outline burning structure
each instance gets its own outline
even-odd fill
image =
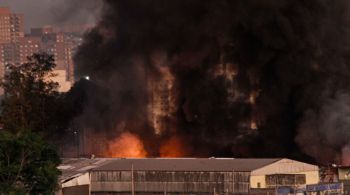
[[[149,94],[149,101],[148,114],[151,126],[154,128],[156,135],[160,135],[166,131],[171,129],[171,121],[173,118],[176,111],[175,102],[176,101],[174,91],[174,78],[169,69],[169,67],[159,67],[160,74],[158,79],[151,78],[148,80],[149,86],[148,84]]]
[[[70,93],[74,95],[80,92],[84,94],[83,103],[78,102],[82,110],[73,121],[80,131],[89,131],[88,135],[96,135],[89,138],[105,137],[101,142],[112,147],[122,137],[131,137],[143,146],[145,156],[160,156],[163,152],[172,157],[172,148],[179,148],[175,156],[235,156],[240,157],[281,156],[294,157],[300,159],[313,159],[323,163],[346,161],[348,153],[349,131],[349,99],[350,90],[347,83],[350,77],[349,64],[349,2],[345,0],[288,0],[274,1],[213,0],[203,1],[198,0],[180,1],[142,0],[105,0],[100,22],[87,35],[75,58],[77,76],[90,75],[91,81],[83,83],[78,83]],[[87,153],[101,154],[105,156],[109,153],[98,147],[92,147]],[[92,143],[86,139],[83,145]],[[118,151],[118,147],[110,150]]]

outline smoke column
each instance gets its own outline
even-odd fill
[[[82,113],[75,120],[80,127],[105,136],[112,140],[126,132],[134,134],[141,138],[148,155],[160,156],[159,148],[169,148],[168,143],[180,143],[184,155],[189,156],[279,157],[283,156],[301,159],[310,157],[322,163],[343,162],[349,154],[349,103],[350,91],[347,83],[350,79],[349,62],[349,4],[347,0],[250,0],[215,0],[202,1],[198,0],[176,1],[148,0],[105,0],[101,20],[93,30],[86,35],[85,40],[75,58],[78,76],[88,75],[93,79],[87,88],[79,89],[79,82],[72,92],[82,90],[87,94],[82,107]],[[174,79],[173,93],[175,109],[167,118],[170,128],[158,136],[149,122],[149,79],[160,80],[162,76],[161,67],[168,67]],[[230,67],[232,73],[230,77],[224,74],[214,74],[219,67]],[[166,141],[165,147],[159,146]]]
[[[18,13],[24,13],[26,31],[30,31],[30,28],[35,28],[40,27],[46,25],[51,25],[57,27],[62,27],[74,25],[84,25],[88,24],[91,25],[95,24],[98,19],[103,2],[94,0],[85,0],[84,2],[77,0],[25,0],[27,1],[19,0],[0,0],[0,6],[9,7],[13,12]]]

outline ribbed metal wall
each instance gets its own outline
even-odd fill
[[[248,194],[249,190],[249,180],[250,172],[194,172],[178,171],[174,172],[168,171],[95,171],[91,173],[91,189],[93,194],[119,194],[123,193],[130,194],[133,188],[136,195],[157,194],[218,194]]]

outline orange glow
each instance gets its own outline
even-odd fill
[[[253,91],[252,91],[249,96],[249,100],[248,100],[253,106],[256,102],[256,100],[259,94],[257,93],[259,92]]]
[[[186,154],[186,150],[180,137],[176,136],[173,136],[168,140],[163,143],[160,148],[160,157],[184,157]]]
[[[250,129],[255,130],[259,129],[258,128],[257,123],[255,121],[251,121],[250,128]]]
[[[350,164],[350,146],[346,145],[348,146],[345,146],[342,150],[341,161],[342,165],[349,166]]]
[[[149,119],[151,126],[153,126],[156,135],[161,135],[166,132],[168,129],[166,118],[167,119],[176,111],[175,102],[175,97],[173,89],[175,79],[170,70],[169,66],[164,66],[162,67],[158,67],[159,73],[160,73],[159,78],[155,79],[151,79],[147,82],[149,82],[149,98],[150,102],[149,107]]]
[[[110,142],[109,141],[108,150],[108,156],[116,158],[116,157],[127,158],[139,158],[146,157],[147,153],[141,140],[138,136],[129,132],[124,132],[126,133],[121,134],[118,138]]]

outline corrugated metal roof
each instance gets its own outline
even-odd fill
[[[61,165],[57,168],[61,170],[62,174],[59,179],[62,182],[66,181],[81,175],[87,172],[92,169],[102,165],[105,163],[108,163],[109,158],[108,160],[107,158],[103,159],[95,158],[97,159],[77,158],[63,158]]]
[[[281,158],[269,159],[231,159],[211,158],[207,159],[201,158],[141,158],[139,159],[112,159],[107,163],[101,166],[92,169],[92,171],[121,171],[132,170],[132,166],[135,171],[188,171],[237,171],[248,172],[265,166],[281,160]]]

